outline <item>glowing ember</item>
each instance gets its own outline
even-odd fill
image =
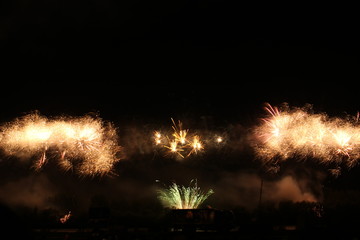
[[[215,140],[218,144],[219,143],[223,142],[223,138],[219,136],[217,136]]]
[[[160,132],[156,131],[155,130],[154,136],[154,140],[156,145],[158,145],[162,143],[162,136]]]
[[[60,218],[60,222],[63,223],[67,222],[71,216],[71,211],[69,211],[68,214],[67,214]]]

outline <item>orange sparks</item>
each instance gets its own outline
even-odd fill
[[[182,158],[190,156],[193,153],[197,153],[204,149],[204,144],[200,139],[200,135],[193,135],[189,134],[189,130],[182,129],[182,122],[179,121],[177,125],[171,117],[172,124],[173,123],[172,127],[173,131],[170,136],[163,137],[158,131],[155,131],[153,137],[155,141],[155,145],[163,144],[161,145],[170,151],[167,153],[173,153],[177,156],[179,156]]]
[[[71,216],[71,211],[69,211],[69,212],[59,219],[62,224],[63,222],[63,224],[68,221]]]
[[[110,124],[106,124],[97,118],[87,116],[76,118],[66,118],[48,119],[36,113],[24,116],[2,126],[1,131],[0,146],[6,154],[21,157],[31,158],[33,156],[40,156],[34,165],[35,169],[40,169],[49,159],[46,155],[47,152],[52,152],[51,156],[56,158],[65,170],[74,169],[80,174],[85,175],[103,175],[112,171],[113,166],[119,159],[117,155],[121,148],[117,144],[117,136],[115,128]]]
[[[278,108],[268,105],[265,109],[270,115],[268,118],[263,119],[264,123],[255,128],[254,132],[260,141],[255,146],[257,156],[266,161],[278,161],[279,157],[283,160],[291,157],[295,157],[301,159],[310,157],[318,160],[322,163],[332,163],[345,162],[350,166],[354,165],[354,159],[360,159],[360,128],[356,125],[357,121],[353,123],[338,118],[330,119],[324,114],[314,114],[307,110],[303,109],[284,110],[280,111]],[[346,161],[338,161],[343,158]]]

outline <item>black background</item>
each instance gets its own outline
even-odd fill
[[[0,2],[0,49],[1,53],[0,120],[6,122],[35,110],[46,116],[70,115],[81,116],[90,112],[97,112],[103,119],[111,121],[129,136],[129,128],[133,127],[138,131],[148,124],[171,126],[170,118],[198,123],[206,119],[213,121],[213,127],[241,126],[239,135],[255,124],[264,114],[264,103],[279,105],[286,102],[291,106],[301,107],[308,103],[313,105],[314,112],[322,112],[332,116],[354,115],[360,110],[358,85],[359,75],[359,62],[358,11],[354,6],[336,3],[312,4],[294,3],[247,3],[239,1],[196,0],[170,1],[131,1],[97,0],[75,1],[46,0],[42,1],[16,0]],[[203,177],[203,186],[211,186],[221,174],[253,167],[252,162],[245,162],[253,157],[228,153],[208,157],[208,162],[197,161],[183,165],[159,159],[148,162],[149,156],[134,156],[118,166],[119,179],[83,180],[48,167],[44,171],[47,175],[46,179],[57,186],[59,206],[65,211],[67,206],[75,207],[66,203],[67,196],[79,196],[79,202],[96,194],[102,194],[112,200],[117,195],[133,194],[120,201],[119,215],[123,209],[136,211],[146,208],[156,200],[147,201],[151,196],[142,197],[142,191],[161,175],[165,179]],[[358,168],[354,168],[336,179],[326,183],[324,187],[358,192]],[[3,185],[20,178],[33,177],[29,170],[14,163],[2,161]],[[345,192],[340,193],[327,189],[330,199],[349,200]],[[310,172],[305,178],[315,177],[316,173]],[[132,192],[139,182],[142,187]],[[301,175],[307,166],[300,168]],[[319,180],[315,185],[325,183]]]
[[[239,115],[250,114],[264,102],[275,104],[286,102],[297,105],[313,104],[322,111],[337,112],[358,110],[357,101],[358,60],[359,48],[356,27],[357,19],[356,8],[343,4],[310,4],[284,3],[272,4],[239,3],[228,1],[110,1],[5,1],[1,7],[1,57],[4,61],[2,65],[1,107],[5,120],[36,108],[46,114],[66,113],[77,114],[97,110],[106,117],[117,118],[122,115],[165,116],[184,111],[208,114],[224,114],[237,119]]]

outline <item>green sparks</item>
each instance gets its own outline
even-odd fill
[[[211,189],[206,192],[201,191],[200,187],[197,186],[197,180],[191,180],[189,187],[181,186],[174,183],[166,189],[162,189],[158,190],[158,197],[162,204],[165,208],[178,209],[195,209],[199,207],[210,195],[215,192]]]

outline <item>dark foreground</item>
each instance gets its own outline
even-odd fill
[[[1,217],[5,220],[2,225],[1,239],[23,239],[30,240],[61,239],[94,240],[114,240],[127,239],[148,240],[217,239],[324,239],[360,239],[360,225],[355,216],[359,216],[359,210],[351,207],[324,210],[320,204],[285,204],[277,208],[264,208],[252,214],[241,210],[232,211],[211,209],[177,210],[170,210],[156,217],[141,218],[132,216],[122,217],[111,216],[106,210],[97,209],[94,214],[90,215],[83,219],[72,217],[63,223],[59,221],[41,221],[34,219],[33,222],[17,220],[8,215],[3,211]]]

